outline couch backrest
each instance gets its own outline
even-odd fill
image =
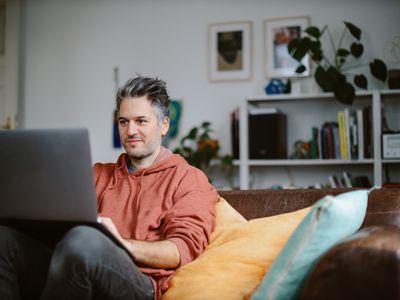
[[[226,200],[247,219],[252,219],[274,215],[293,211],[310,206],[317,201],[326,195],[336,195],[353,189],[288,189],[282,190],[260,189],[258,190],[241,190],[219,191],[219,195]],[[378,189],[370,192],[367,214],[362,227],[373,225],[395,225],[400,227],[400,189],[390,189]]]

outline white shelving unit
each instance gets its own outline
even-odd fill
[[[383,164],[397,165],[396,174],[400,165],[400,159],[382,160],[381,137],[381,122],[382,118],[381,111],[381,103],[389,102],[389,118],[396,128],[400,130],[400,107],[400,90],[375,90],[373,91],[361,91],[356,93],[356,99],[351,107],[340,104],[334,97],[333,93],[308,94],[296,95],[281,95],[249,97],[243,101],[240,110],[240,130],[239,134],[240,146],[240,159],[236,162],[239,166],[239,179],[240,189],[250,189],[250,176],[254,167],[265,169],[272,168],[293,168],[299,170],[299,168],[326,168],[326,179],[329,175],[332,167],[348,170],[357,167],[367,168],[374,185],[381,186],[383,173],[382,168]],[[320,127],[325,121],[337,121],[337,112],[345,108],[356,109],[372,105],[373,158],[369,159],[346,160],[334,159],[289,159],[280,160],[269,159],[257,160],[249,159],[248,142],[248,114],[249,106],[264,103],[269,106],[278,108],[287,115],[288,151],[288,158],[293,145],[296,140],[309,140],[311,136],[311,127],[316,126]]]

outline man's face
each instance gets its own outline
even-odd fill
[[[136,97],[124,98],[121,103],[118,116],[119,132],[123,146],[131,159],[139,161],[141,160],[148,159],[150,164],[154,161],[160,150],[162,136],[167,133],[169,126],[169,119],[166,117],[160,125],[158,120],[157,115],[146,95],[141,97]]]

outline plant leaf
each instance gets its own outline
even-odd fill
[[[352,105],[353,102],[355,97],[355,90],[353,86],[349,83],[345,81],[346,82],[341,82],[335,86],[334,91],[335,96],[339,101],[340,102],[347,105]]]
[[[198,132],[198,128],[197,127],[193,127],[195,128],[192,128],[187,136],[188,139],[194,140],[196,137]]]
[[[336,68],[332,67],[332,66],[327,69],[322,68],[324,67],[319,66],[316,71],[314,75],[315,79],[317,83],[323,90],[323,91],[328,92],[334,91],[335,87],[340,84],[346,82],[345,76],[340,73]]]
[[[306,28],[305,32],[309,35],[315,38],[315,39],[319,39],[321,35],[321,33],[318,27],[314,26],[308,26],[310,27]]]
[[[353,24],[349,22],[344,21],[344,25],[345,24],[347,28],[353,36],[354,37],[358,40],[362,39],[361,38],[361,32],[360,28],[359,28]]]
[[[204,121],[201,125],[202,128],[207,128],[212,124],[208,121]]]
[[[354,82],[356,86],[364,89],[367,90],[368,86],[368,82],[367,78],[363,74],[359,74],[354,77]]]
[[[314,77],[317,84],[321,87],[323,91],[329,91],[329,89],[327,87],[327,75],[326,71],[323,67],[319,66],[318,66],[315,72]]]
[[[310,41],[309,38],[303,38],[301,39],[293,39],[288,45],[288,53],[295,59],[300,62],[307,53],[309,50],[309,45]]]
[[[332,91],[333,91],[334,83],[332,79],[330,78],[333,77],[329,74],[328,70],[325,70],[322,66],[318,66],[314,75],[315,79],[317,83],[325,92]]]
[[[347,57],[350,53],[347,49],[341,48],[337,50],[337,55],[340,57]]]
[[[207,132],[205,132],[201,134],[199,138],[199,140],[209,140],[210,138],[210,137]]]
[[[317,41],[310,41],[309,46],[309,51],[311,52],[311,56],[314,61],[319,62],[321,61],[323,57],[323,53],[321,48],[321,44],[319,40],[315,40]]]
[[[306,67],[302,64],[298,66],[295,72],[299,74],[303,73],[306,69]]]
[[[229,166],[233,166],[233,159],[231,155],[224,155],[221,160],[222,164]]]
[[[387,69],[386,65],[383,61],[379,59],[375,59],[374,61],[369,64],[371,73],[374,77],[384,82],[386,81],[387,75]]]
[[[300,39],[299,38],[295,38],[291,40],[288,45],[288,52],[291,56],[293,52],[298,48],[300,41]]]
[[[356,42],[352,43],[352,44],[350,48],[351,53],[355,58],[359,58],[363,53],[364,48],[362,44],[361,43],[357,43]]]
[[[336,86],[345,82],[346,82],[346,79],[344,75],[338,71],[335,67],[331,66],[326,70],[327,74],[327,79],[328,91],[334,91],[334,90]]]

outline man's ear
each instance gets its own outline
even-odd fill
[[[165,117],[162,122],[161,127],[161,132],[162,136],[165,136],[167,133],[169,129],[170,121],[169,117]]]

